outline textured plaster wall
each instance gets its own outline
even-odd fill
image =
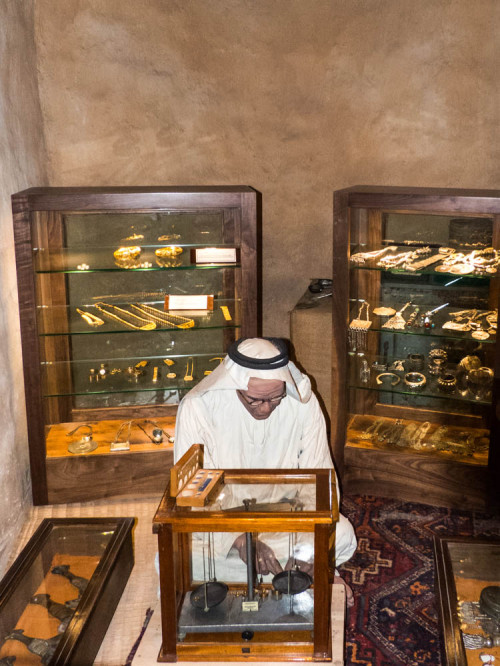
[[[288,335],[288,312],[303,292],[309,278],[331,276],[332,190],[355,184],[474,187],[498,187],[498,83],[500,2],[493,0],[256,0],[35,0],[42,105],[46,129],[51,183],[59,185],[146,184],[250,184],[263,193],[264,333]]]
[[[24,396],[23,372],[20,354],[19,322],[13,234],[10,198],[12,193],[33,185],[46,184],[45,155],[41,115],[37,85],[36,53],[34,39],[33,1],[29,0],[0,0],[0,341],[0,576],[3,574],[13,543],[22,525],[22,516],[31,502]]]

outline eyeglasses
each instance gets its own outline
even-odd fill
[[[244,400],[249,406],[258,406],[266,402],[273,404],[278,404],[287,395],[286,390],[282,395],[268,399],[258,399],[247,396],[241,390],[237,390],[238,393]]]

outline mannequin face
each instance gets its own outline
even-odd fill
[[[271,414],[279,405],[286,394],[286,389],[285,382],[278,380],[268,380],[259,378],[251,377],[248,383],[248,388],[246,391],[238,390],[237,393],[239,399],[250,414],[257,420],[263,420],[268,418]],[[262,400],[261,404],[255,405],[250,403]]]

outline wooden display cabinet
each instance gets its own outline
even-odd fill
[[[259,214],[259,196],[251,187],[32,188],[12,196],[25,388],[33,498],[35,504],[81,501],[109,497],[126,497],[163,492],[172,461],[175,414],[181,397],[220,363],[229,345],[237,338],[259,334],[257,219]]]
[[[498,504],[498,477],[500,454],[500,355],[496,338],[500,287],[500,191],[358,186],[334,192],[333,310],[332,437],[335,459],[341,471],[344,490],[446,506],[491,509]]]
[[[168,486],[153,521],[154,531],[158,534],[162,623],[162,644],[158,660],[164,662],[212,660],[279,661],[331,661],[332,653],[330,617],[333,570],[329,560],[329,541],[339,517],[334,483],[330,469],[308,470],[224,470],[224,484],[217,495],[202,507],[178,506]],[[314,568],[313,586],[302,585],[305,579],[304,572],[291,567],[297,574],[297,588],[292,574],[287,571],[258,578],[255,573],[255,544],[258,539],[270,546],[285,570],[287,561],[294,565],[296,553],[307,553]],[[252,566],[245,565],[231,546],[239,534],[247,538],[247,560]],[[298,594],[288,594],[290,588]]]
[[[7,664],[62,666],[89,666],[93,663],[133,567],[134,561],[132,541],[134,518],[54,518],[44,520],[0,583],[0,663]]]

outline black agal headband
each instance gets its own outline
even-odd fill
[[[228,355],[234,362],[243,367],[258,370],[271,370],[283,367],[287,365],[289,361],[287,345],[285,341],[279,338],[268,337],[260,339],[269,341],[279,350],[279,354],[274,357],[261,359],[249,357],[239,352],[238,347],[242,342],[252,338],[241,338],[232,343],[228,351]]]

